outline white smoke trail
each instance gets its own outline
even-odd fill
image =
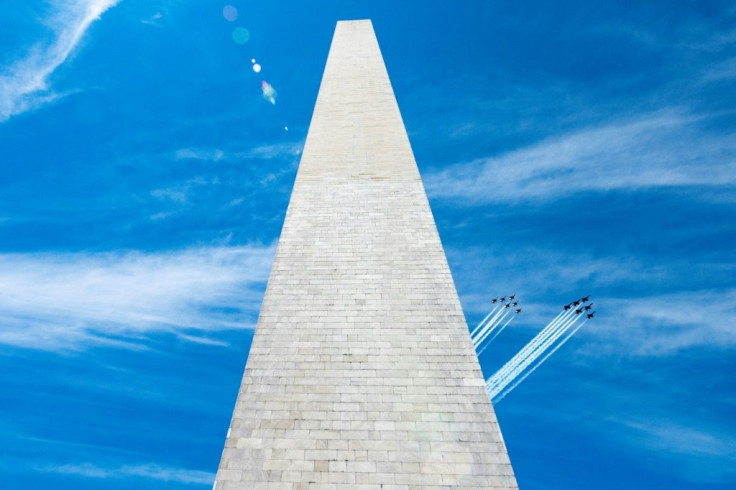
[[[578,319],[576,318],[568,318],[561,323],[557,324],[556,328],[545,337],[544,341],[540,343],[533,341],[535,345],[531,351],[525,354],[521,352],[509,361],[502,371],[493,376],[489,381],[488,385],[488,391],[494,396],[517,377],[521,373],[551,345],[564,334],[567,329]]]
[[[487,337],[491,333],[496,329],[501,322],[508,316],[509,312],[505,310],[505,312],[483,331],[484,332],[480,335],[473,341],[474,347],[476,350]]]
[[[478,352],[477,354],[479,357],[482,353],[493,341],[513,320],[516,316],[517,315],[512,315],[512,316],[503,326],[499,328],[496,332],[483,346]]]
[[[531,374],[553,354],[575,334],[587,321],[586,319],[573,329],[552,349],[533,366],[512,384],[501,393],[497,398],[491,397],[493,403],[496,404],[501,400],[517,386],[527,378]]]
[[[563,315],[557,321],[552,323],[547,327],[513,358],[497,373],[488,381],[487,386],[491,399],[496,395],[518,376],[553,344],[580,318],[577,313],[572,319],[571,317],[575,310],[570,310],[573,311]]]
[[[512,370],[502,378],[498,380],[492,388],[488,390],[492,399],[496,397],[503,389],[511,383],[519,376],[549,348],[561,337],[577,322],[580,317],[576,316],[569,319],[558,327],[554,334],[551,336],[532,353],[525,358],[518,361]]]
[[[525,358],[534,352],[534,350],[556,331],[556,327],[565,321],[574,312],[571,310],[566,310],[559,314],[541,331],[518,353],[510,360],[495,374],[490,378],[487,384],[490,391],[490,384],[500,380]]]
[[[488,319],[496,310],[501,305],[499,304],[491,310],[481,322],[475,327],[471,333],[471,338],[473,338],[478,331],[485,323]]]
[[[472,339],[474,348],[477,347],[477,342],[478,338],[494,326],[500,316],[504,313],[504,309],[502,307],[484,326]]]

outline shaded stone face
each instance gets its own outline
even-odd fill
[[[309,489],[516,488],[516,483],[471,341],[460,304],[423,187],[370,21],[338,22],[335,34],[222,458],[215,488]]]

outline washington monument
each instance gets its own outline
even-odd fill
[[[413,154],[370,21],[345,21],[337,24],[295,183],[215,483],[215,489],[338,489],[373,490],[518,488],[514,476]]]

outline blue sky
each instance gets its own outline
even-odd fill
[[[571,299],[593,293],[598,316],[497,406],[497,414],[522,489],[611,488],[726,489],[736,486],[736,260],[736,10],[731,2],[418,2],[344,1],[264,2],[160,0],[25,0],[0,6],[0,403],[0,475],[6,488],[209,488],[215,473],[336,20],[372,18],[469,324],[474,325],[489,310],[489,297],[517,292],[525,311],[480,358],[486,375],[491,375]],[[262,96],[263,80],[277,91],[274,105]],[[234,42],[235,28],[248,29],[248,42]],[[222,16],[227,4],[238,9],[234,22]]]

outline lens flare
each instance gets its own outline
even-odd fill
[[[257,64],[254,64],[252,68],[254,72],[259,73],[261,70],[261,65],[256,63]]]
[[[233,30],[232,36],[233,40],[236,44],[243,44],[247,43],[250,37],[250,33],[246,28],[242,27],[238,27]]]
[[[264,99],[271,103],[275,105],[277,96],[278,95],[276,91],[269,83],[264,80],[262,83],[262,95]]]
[[[251,61],[251,63],[255,63],[256,62],[255,58],[252,58]]]
[[[238,15],[238,9],[231,5],[226,5],[223,9],[222,14],[224,18],[228,21],[233,22],[237,19]]]
[[[289,130],[288,126],[284,126],[284,130],[287,131]]]

